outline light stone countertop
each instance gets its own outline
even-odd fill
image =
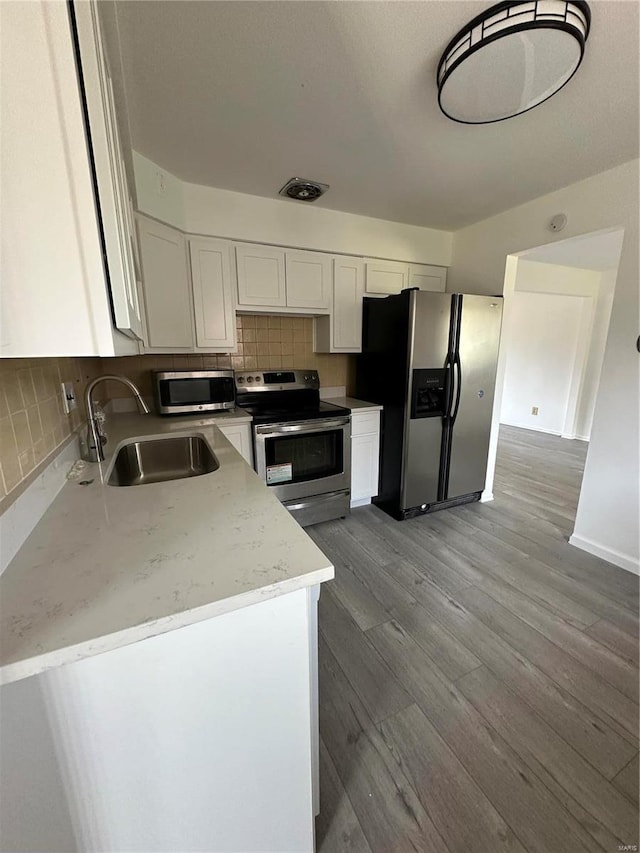
[[[110,415],[106,461],[90,465],[83,479],[94,479],[89,486],[68,481],[0,578],[0,683],[7,683],[302,588],[332,579],[334,567],[221,433],[211,418],[163,418],[133,414]],[[128,487],[115,487],[105,484],[117,448],[133,439],[165,434],[201,434],[210,444],[221,466],[216,472],[188,479]],[[239,420],[228,415],[214,420]]]
[[[372,403],[345,396],[339,397],[323,397],[326,401],[351,410],[353,412],[358,412],[367,410],[372,411],[382,411],[384,407],[380,404]]]

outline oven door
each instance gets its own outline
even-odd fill
[[[350,416],[318,420],[259,425],[254,427],[256,468],[258,474],[282,501],[350,489],[351,464],[350,453]]]

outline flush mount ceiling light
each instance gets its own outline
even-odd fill
[[[280,189],[279,194],[292,199],[307,202],[312,202],[316,200],[329,189],[329,185],[324,184],[314,181],[298,178],[292,178]]]
[[[501,2],[475,18],[452,39],[443,53],[437,69],[438,99],[441,110],[454,121],[472,124],[492,123],[516,116],[531,109],[551,97],[569,81],[581,63],[590,26],[589,4],[580,0],[529,0],[529,2]]]

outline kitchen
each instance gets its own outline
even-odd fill
[[[181,161],[173,126],[153,131],[154,99],[162,95],[161,69],[146,106],[139,90],[159,39],[176,75],[171,43],[183,14],[175,4],[100,5],[74,5],[87,114],[83,115],[67,10],[55,4],[7,7],[5,32],[30,33],[34,45],[27,63],[18,36],[3,41],[3,55],[23,75],[7,93],[7,178],[3,177],[3,365],[8,451],[3,453],[2,557],[15,558],[4,575],[3,614],[16,625],[2,644],[10,683],[3,688],[14,729],[11,782],[9,849],[16,849],[27,824],[22,849],[73,849],[313,849],[313,815],[336,798],[317,784],[350,789],[341,809],[354,806],[370,849],[393,849],[406,830],[384,784],[373,799],[387,826],[381,830],[361,799],[363,781],[342,760],[333,733],[317,744],[316,613],[320,585],[342,591],[320,595],[320,629],[332,652],[321,660],[319,712],[327,714],[327,664],[354,640],[354,660],[339,659],[342,673],[358,661],[388,687],[389,698],[372,712],[370,687],[352,673],[356,693],[377,725],[407,707],[406,694],[380,660],[391,661],[392,636],[382,636],[383,606],[356,572],[356,547],[384,554],[381,580],[415,539],[417,522],[429,521],[442,540],[428,539],[437,554],[464,537],[443,512],[380,528],[381,512],[366,508],[377,495],[384,402],[351,403],[357,388],[363,302],[414,287],[437,293],[500,294],[506,254],[553,239],[543,224],[559,210],[568,210],[571,234],[625,224],[625,244],[610,335],[614,352],[629,340],[638,199],[632,199],[634,143],[613,155],[559,180],[549,175],[528,194],[482,207],[451,228],[433,227],[393,209],[393,192],[385,211],[373,199],[336,201],[336,209],[276,197],[290,170],[271,191],[213,178]],[[107,373],[129,378],[152,408],[155,372],[235,371],[236,385],[305,393],[305,407],[346,406],[350,411],[351,494],[329,521],[302,529],[272,493],[286,460],[266,462],[261,482],[249,465],[258,464],[250,423],[240,408],[211,418],[135,414],[129,392],[113,381],[96,385],[94,395],[106,411],[104,461],[86,464],[66,486],[66,474],[79,455],[75,435],[84,432],[83,392],[90,382]],[[220,467],[200,476],[123,489],[108,485],[121,446],[160,435],[183,439],[194,433],[209,449]],[[224,32],[240,35],[254,13],[271,34],[292,14],[292,29],[305,13],[320,32],[334,21],[321,4],[309,10],[231,11],[233,4],[202,4]],[[628,717],[619,711],[607,742],[613,757],[562,735],[609,780],[634,763]],[[513,215],[531,233],[508,242],[501,224],[491,236],[491,216],[568,184],[577,187],[538,201],[537,213]],[[356,14],[350,3],[341,22],[346,45],[361,26],[383,46],[380,25],[391,9]],[[424,849],[437,849],[444,824],[435,804],[413,801]],[[356,639],[345,628],[345,609],[356,601],[368,608],[372,638]],[[232,101],[245,102],[247,81],[226,79],[220,123],[233,135]],[[428,4],[446,40],[471,16],[463,3],[450,18],[440,4]],[[587,492],[582,510],[585,538],[605,546],[608,538],[586,514],[594,498]],[[585,481],[608,466],[596,456],[607,440],[601,430],[590,446]],[[102,227],[98,225],[84,131],[89,124]],[[26,797],[41,784],[36,800],[59,818],[33,821]],[[435,616],[431,644],[453,655],[450,636]],[[211,835],[208,806],[197,791],[215,789],[217,842]],[[486,661],[457,649],[457,677]],[[634,589],[610,566],[610,584],[627,603]],[[341,78],[338,65],[319,75],[334,96]],[[179,720],[184,752],[168,749],[167,734]],[[256,45],[256,68],[273,60],[268,38]],[[614,613],[595,593],[588,601],[596,616]],[[633,503],[617,511],[611,530],[633,517]],[[201,18],[183,15],[190,39],[197,39]],[[633,555],[628,533],[616,534],[618,551]],[[388,601],[404,602],[402,591],[386,580]],[[246,137],[235,136],[240,163],[247,165]],[[124,91],[140,115],[121,116]],[[102,50],[100,29],[112,51],[120,38],[120,60]],[[299,85],[293,106],[303,106],[310,86]],[[194,80],[193,104],[207,83],[207,74]],[[65,415],[59,383],[71,382],[64,399],[74,407]],[[407,4],[405,27],[421,13],[415,4]],[[159,740],[148,739],[139,725],[146,719]],[[584,203],[585,197],[611,198],[610,206]],[[342,190],[332,176],[326,204]],[[314,143],[330,151],[337,141],[325,136]],[[581,621],[585,614],[566,603],[567,615]],[[268,680],[282,688],[263,701]],[[109,267],[110,293],[104,280],[103,250]],[[611,811],[629,823],[623,802]],[[146,760],[131,761],[139,742]],[[365,754],[362,779],[374,768]],[[256,784],[237,796],[253,773]],[[205,712],[219,715],[208,728]],[[170,702],[165,684],[177,685]],[[229,50],[214,61],[230,62]],[[284,103],[294,95],[284,84]]]

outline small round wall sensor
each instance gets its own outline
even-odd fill
[[[562,213],[556,215],[549,221],[548,225],[548,229],[554,232],[558,232],[564,229],[567,223],[567,216]]]

